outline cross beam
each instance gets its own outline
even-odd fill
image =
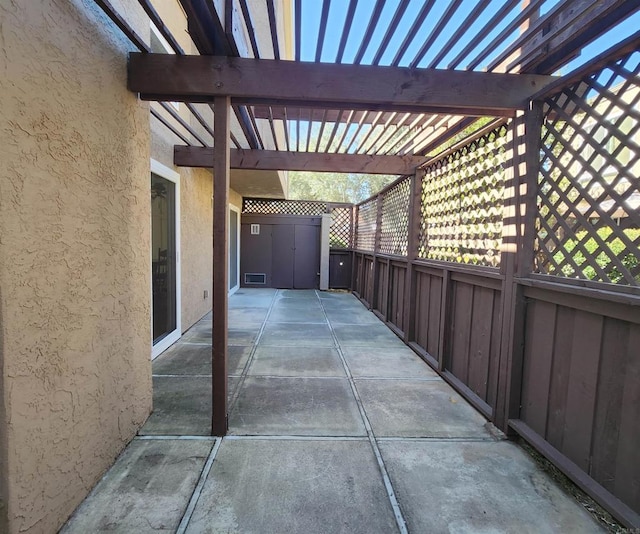
[[[255,150],[231,149],[230,162],[230,167],[234,169],[300,171],[357,173],[393,175],[404,175],[413,174],[418,166],[426,161],[426,157],[406,155],[402,156],[390,155],[383,155],[289,152],[270,150]],[[214,161],[214,148],[176,145],[174,149],[174,164],[178,166],[211,168]]]
[[[229,95],[234,103],[243,104],[278,103],[305,105],[314,104],[335,109],[352,109],[362,105],[392,110],[465,114],[512,115],[516,109],[524,109],[529,97],[554,80],[550,76],[374,66],[311,63],[230,57],[131,53],[129,59],[128,88],[146,100],[202,102],[211,102],[215,96]]]

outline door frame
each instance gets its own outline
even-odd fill
[[[236,284],[229,289],[229,296],[236,292],[239,289],[241,276],[240,269],[240,259],[241,251],[240,247],[241,243],[240,241],[241,229],[241,209],[236,206],[236,205],[229,203],[229,231],[231,228],[230,220],[231,216],[231,210],[237,214],[236,244],[237,256],[236,260],[237,262],[237,267],[236,271],[237,275]],[[231,273],[231,256],[229,253],[229,268],[228,272]],[[231,235],[228,236],[229,242],[229,248],[230,246]]]
[[[153,159],[150,159],[150,171],[149,180],[152,173],[174,183],[175,189],[175,268],[176,281],[175,285],[176,323],[176,328],[157,343],[153,345],[153,281],[150,276],[150,303],[151,341],[152,345],[151,358],[153,360],[181,337],[181,266],[180,255],[181,251],[180,244],[180,174],[168,167]],[[151,241],[151,233],[150,235],[149,256],[151,265],[152,258]],[[151,212],[150,214],[149,228],[152,229]]]

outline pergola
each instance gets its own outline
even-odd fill
[[[213,286],[213,434],[223,436],[227,431],[227,212],[230,169],[263,170],[302,170],[389,174],[408,177],[401,197],[408,200],[406,252],[384,251],[379,247],[384,225],[384,195],[393,194],[393,186],[357,208],[356,221],[372,221],[371,250],[357,241],[352,245],[356,266],[353,289],[447,378],[446,364],[430,352],[444,350],[447,343],[443,324],[434,351],[417,342],[416,305],[419,272],[442,279],[443,314],[452,312],[445,284],[486,275],[483,287],[500,295],[495,318],[500,346],[495,380],[504,385],[494,400],[481,399],[475,404],[503,430],[516,429],[630,525],[639,519],[627,494],[594,481],[590,469],[555,455],[557,450],[520,422],[521,393],[527,382],[527,363],[519,353],[524,351],[524,301],[551,289],[554,280],[525,281],[536,260],[533,244],[537,234],[539,173],[545,174],[540,162],[542,121],[561,116],[568,123],[593,90],[584,77],[638,50],[640,33],[631,36],[567,77],[552,76],[590,43],[640,9],[638,0],[561,0],[549,3],[544,0],[481,0],[464,13],[462,0],[447,2],[444,11],[435,0],[424,1],[414,20],[406,21],[410,0],[393,3],[377,0],[363,21],[358,19],[363,2],[350,0],[340,27],[330,27],[337,2],[322,1],[314,56],[303,62],[303,17],[308,4],[294,0],[293,58],[287,58],[283,43],[279,41],[273,0],[264,2],[181,0],[198,55],[186,55],[148,0],[139,2],[176,53],[155,55],[105,0],[95,0],[141,51],[130,55],[128,86],[144,100],[185,102],[213,142],[184,121],[161,119],[174,133],[185,127],[191,137],[181,136],[187,145],[175,146],[175,165],[214,169]],[[505,181],[499,269],[492,273],[450,270],[441,260],[422,265],[420,216],[424,212],[424,176],[466,142],[461,137],[477,140],[506,124],[506,150],[509,170]],[[638,273],[613,255],[611,259],[626,275],[626,287],[612,292],[606,305],[616,307],[612,315],[637,327]],[[586,302],[600,286],[580,282],[557,289],[562,296],[577,292],[572,298],[578,309],[596,311],[599,305]],[[600,152],[632,184],[623,191],[615,184],[603,187],[622,204],[629,201],[638,182],[614,157]],[[618,104],[625,114],[635,117],[636,125],[624,134],[633,148],[637,132],[638,97]],[[257,19],[269,19],[271,47],[259,47],[255,31]],[[637,85],[637,64],[616,71],[622,83]],[[591,204],[591,215],[607,219],[613,213],[596,198]],[[474,400],[473,387],[450,371],[448,379]],[[584,142],[572,135],[563,150],[577,158]],[[560,187],[555,193],[568,206],[584,201],[586,192],[577,199]],[[546,220],[548,234],[571,233],[569,225]],[[548,254],[557,267],[578,270],[578,262]],[[562,155],[550,152],[551,164],[570,173]],[[235,114],[244,136],[232,135],[229,124]],[[214,124],[207,124],[200,110],[213,105]],[[378,304],[389,291],[406,302]],[[610,281],[592,257],[585,262],[601,272],[597,280]],[[631,249],[639,244],[621,232],[618,237]],[[613,92],[614,80],[598,89],[600,95]],[[269,142],[261,135],[258,124],[268,124]],[[245,35],[251,47],[243,50],[238,36]],[[336,52],[327,45],[330,34],[338,44]],[[404,275],[394,280],[394,260]],[[629,218],[638,225],[637,210],[630,209]],[[383,29],[381,23],[390,14],[390,23]],[[481,305],[470,296],[469,307]],[[630,306],[622,313],[616,306]]]

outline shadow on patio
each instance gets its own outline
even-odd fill
[[[210,316],[206,317],[154,362],[154,411],[141,431],[63,529],[63,533],[176,531],[181,532],[302,533],[475,532],[597,532],[601,530],[589,514],[558,487],[519,446],[503,440],[480,415],[351,294],[244,288],[229,299],[230,433],[222,440],[209,437],[211,400]]]

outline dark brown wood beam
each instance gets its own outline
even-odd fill
[[[478,109],[498,115],[524,108],[529,97],[553,81],[553,77],[527,74],[512,74],[354,65],[323,64],[213,56],[185,56],[131,53],[129,60],[128,88],[147,100],[209,102],[216,96],[225,94],[233,98],[234,103],[277,102],[312,102],[329,105],[334,109],[352,109],[353,105],[368,105],[399,108],[405,111],[425,109],[448,113],[453,109],[459,112],[471,112]]]
[[[214,102],[215,111],[214,116],[214,147],[211,153],[210,164],[213,168],[214,189],[213,224],[213,278],[212,299],[213,303],[212,318],[212,436],[225,436],[228,429],[228,410],[227,405],[228,383],[228,218],[228,211],[230,180],[229,160],[230,118],[230,102],[228,97],[217,97]]]
[[[426,158],[419,156],[411,156],[348,154],[305,152],[290,152],[280,151],[232,149],[230,157],[230,167],[234,169],[309,171],[397,175],[404,175],[413,174],[418,166],[425,162]],[[174,150],[174,164],[178,166],[211,168],[214,162],[214,148],[175,145]]]

